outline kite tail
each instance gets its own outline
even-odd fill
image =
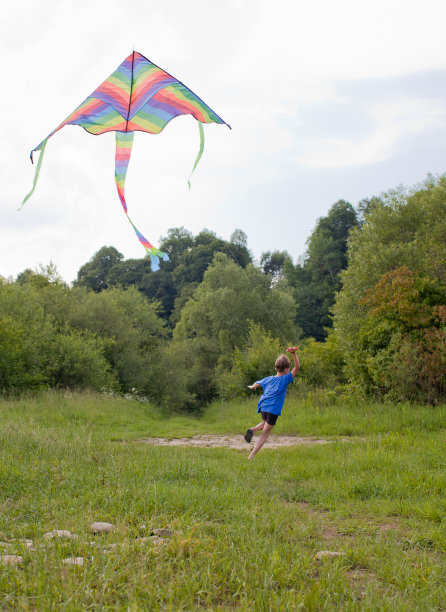
[[[128,215],[127,205],[125,199],[125,180],[130,159],[134,138],[134,132],[121,132],[117,131],[116,134],[115,174],[115,178],[118,194],[125,213],[138,238],[150,257],[152,270],[155,271],[159,270],[159,257],[166,261],[170,260],[168,255],[155,247],[140,233]]]
[[[38,161],[31,191],[26,195],[21,205],[17,210],[21,210],[21,209],[31,196],[34,193],[40,172],[41,167],[46,146],[48,138],[47,138],[37,147],[32,151],[30,155],[32,164],[33,162],[33,151],[40,150],[39,160]]]
[[[191,187],[191,179],[192,175],[196,168],[202,156],[204,149],[204,134],[203,125],[201,121],[198,121],[199,132],[200,136],[200,147],[192,170],[189,176],[188,182],[189,190]]]

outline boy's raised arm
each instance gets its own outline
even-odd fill
[[[300,363],[297,355],[296,348],[292,348],[294,349],[290,349],[291,354],[292,352],[294,363],[294,367],[291,372],[293,377],[294,378],[297,374],[297,373],[300,368]]]
[[[261,387],[262,386],[257,383],[252,384],[254,385],[248,385],[248,389],[249,388],[253,390]]]

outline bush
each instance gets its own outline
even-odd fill
[[[52,387],[76,389],[87,388],[92,390],[111,389],[117,387],[117,383],[103,354],[103,342],[92,334],[85,331],[67,330],[66,332],[55,335],[51,348],[51,363],[47,364],[46,374]]]
[[[270,337],[262,325],[251,322],[249,324],[249,336],[246,345],[243,349],[236,349],[234,352],[232,369],[228,372],[223,373],[219,379],[219,395],[223,398],[230,398],[238,396],[242,397],[248,395],[247,386],[253,384],[254,382],[274,373],[274,366],[276,358],[282,351],[279,339]]]
[[[0,389],[9,392],[14,389],[23,384],[23,380],[26,372],[23,351],[23,330],[19,327],[15,321],[10,318],[0,317]]]
[[[368,390],[399,401],[407,400],[434,404],[445,400],[446,388],[446,306],[441,303],[446,301],[446,295],[444,287],[428,278],[417,276],[404,265],[382,276],[374,288],[368,292],[362,303],[372,307],[365,318],[361,327],[360,348],[367,356],[362,374],[362,379]]]
[[[345,383],[346,379],[343,372],[344,362],[342,354],[335,337],[333,333],[330,332],[325,342],[318,342],[312,338],[304,340],[299,351],[299,357],[301,364],[301,368],[299,372],[299,383],[311,388],[326,388],[331,389]]]

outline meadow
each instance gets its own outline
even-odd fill
[[[248,462],[249,445],[244,452],[227,448],[162,447],[145,444],[141,439],[154,436],[186,437],[198,434],[241,434],[256,422],[255,399],[213,403],[202,415],[166,414],[150,404],[127,399],[92,394],[48,393],[35,398],[0,401],[0,555],[21,555],[21,564],[0,563],[0,607],[4,610],[235,610],[446,610],[446,406],[429,407],[406,404],[384,404],[348,399],[331,402],[317,395],[304,399],[290,395],[274,433],[324,437],[331,443],[262,450],[252,462]],[[90,528],[93,521],[109,521],[116,529],[109,534],[93,535]],[[44,534],[54,529],[68,530],[79,537],[44,539]],[[83,557],[83,566],[63,564],[62,559]],[[150,537],[155,529],[169,529],[164,539]],[[318,558],[321,551],[340,552],[338,556]],[[25,545],[24,539],[32,540],[32,550]]]

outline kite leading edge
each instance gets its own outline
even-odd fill
[[[116,131],[115,180],[119,197],[125,213],[138,238],[150,257],[152,270],[159,270],[159,259],[168,260],[168,255],[155,247],[136,228],[129,216],[124,193],[126,175],[131,154],[135,130],[156,134],[161,132],[170,120],[180,115],[191,114],[198,122],[200,137],[200,148],[192,170],[191,176],[200,161],[204,147],[204,138],[203,123],[215,123],[229,125],[195,94],[183,84],[139,53],[135,51],[120,64],[114,73],[87,98],[52,132],[36,147],[30,153],[32,163],[34,151],[40,151],[32,188],[22,202],[21,208],[35,191],[46,145],[49,138],[66,125],[80,125],[89,133],[96,135],[111,131]],[[188,183],[190,188],[190,177]]]

